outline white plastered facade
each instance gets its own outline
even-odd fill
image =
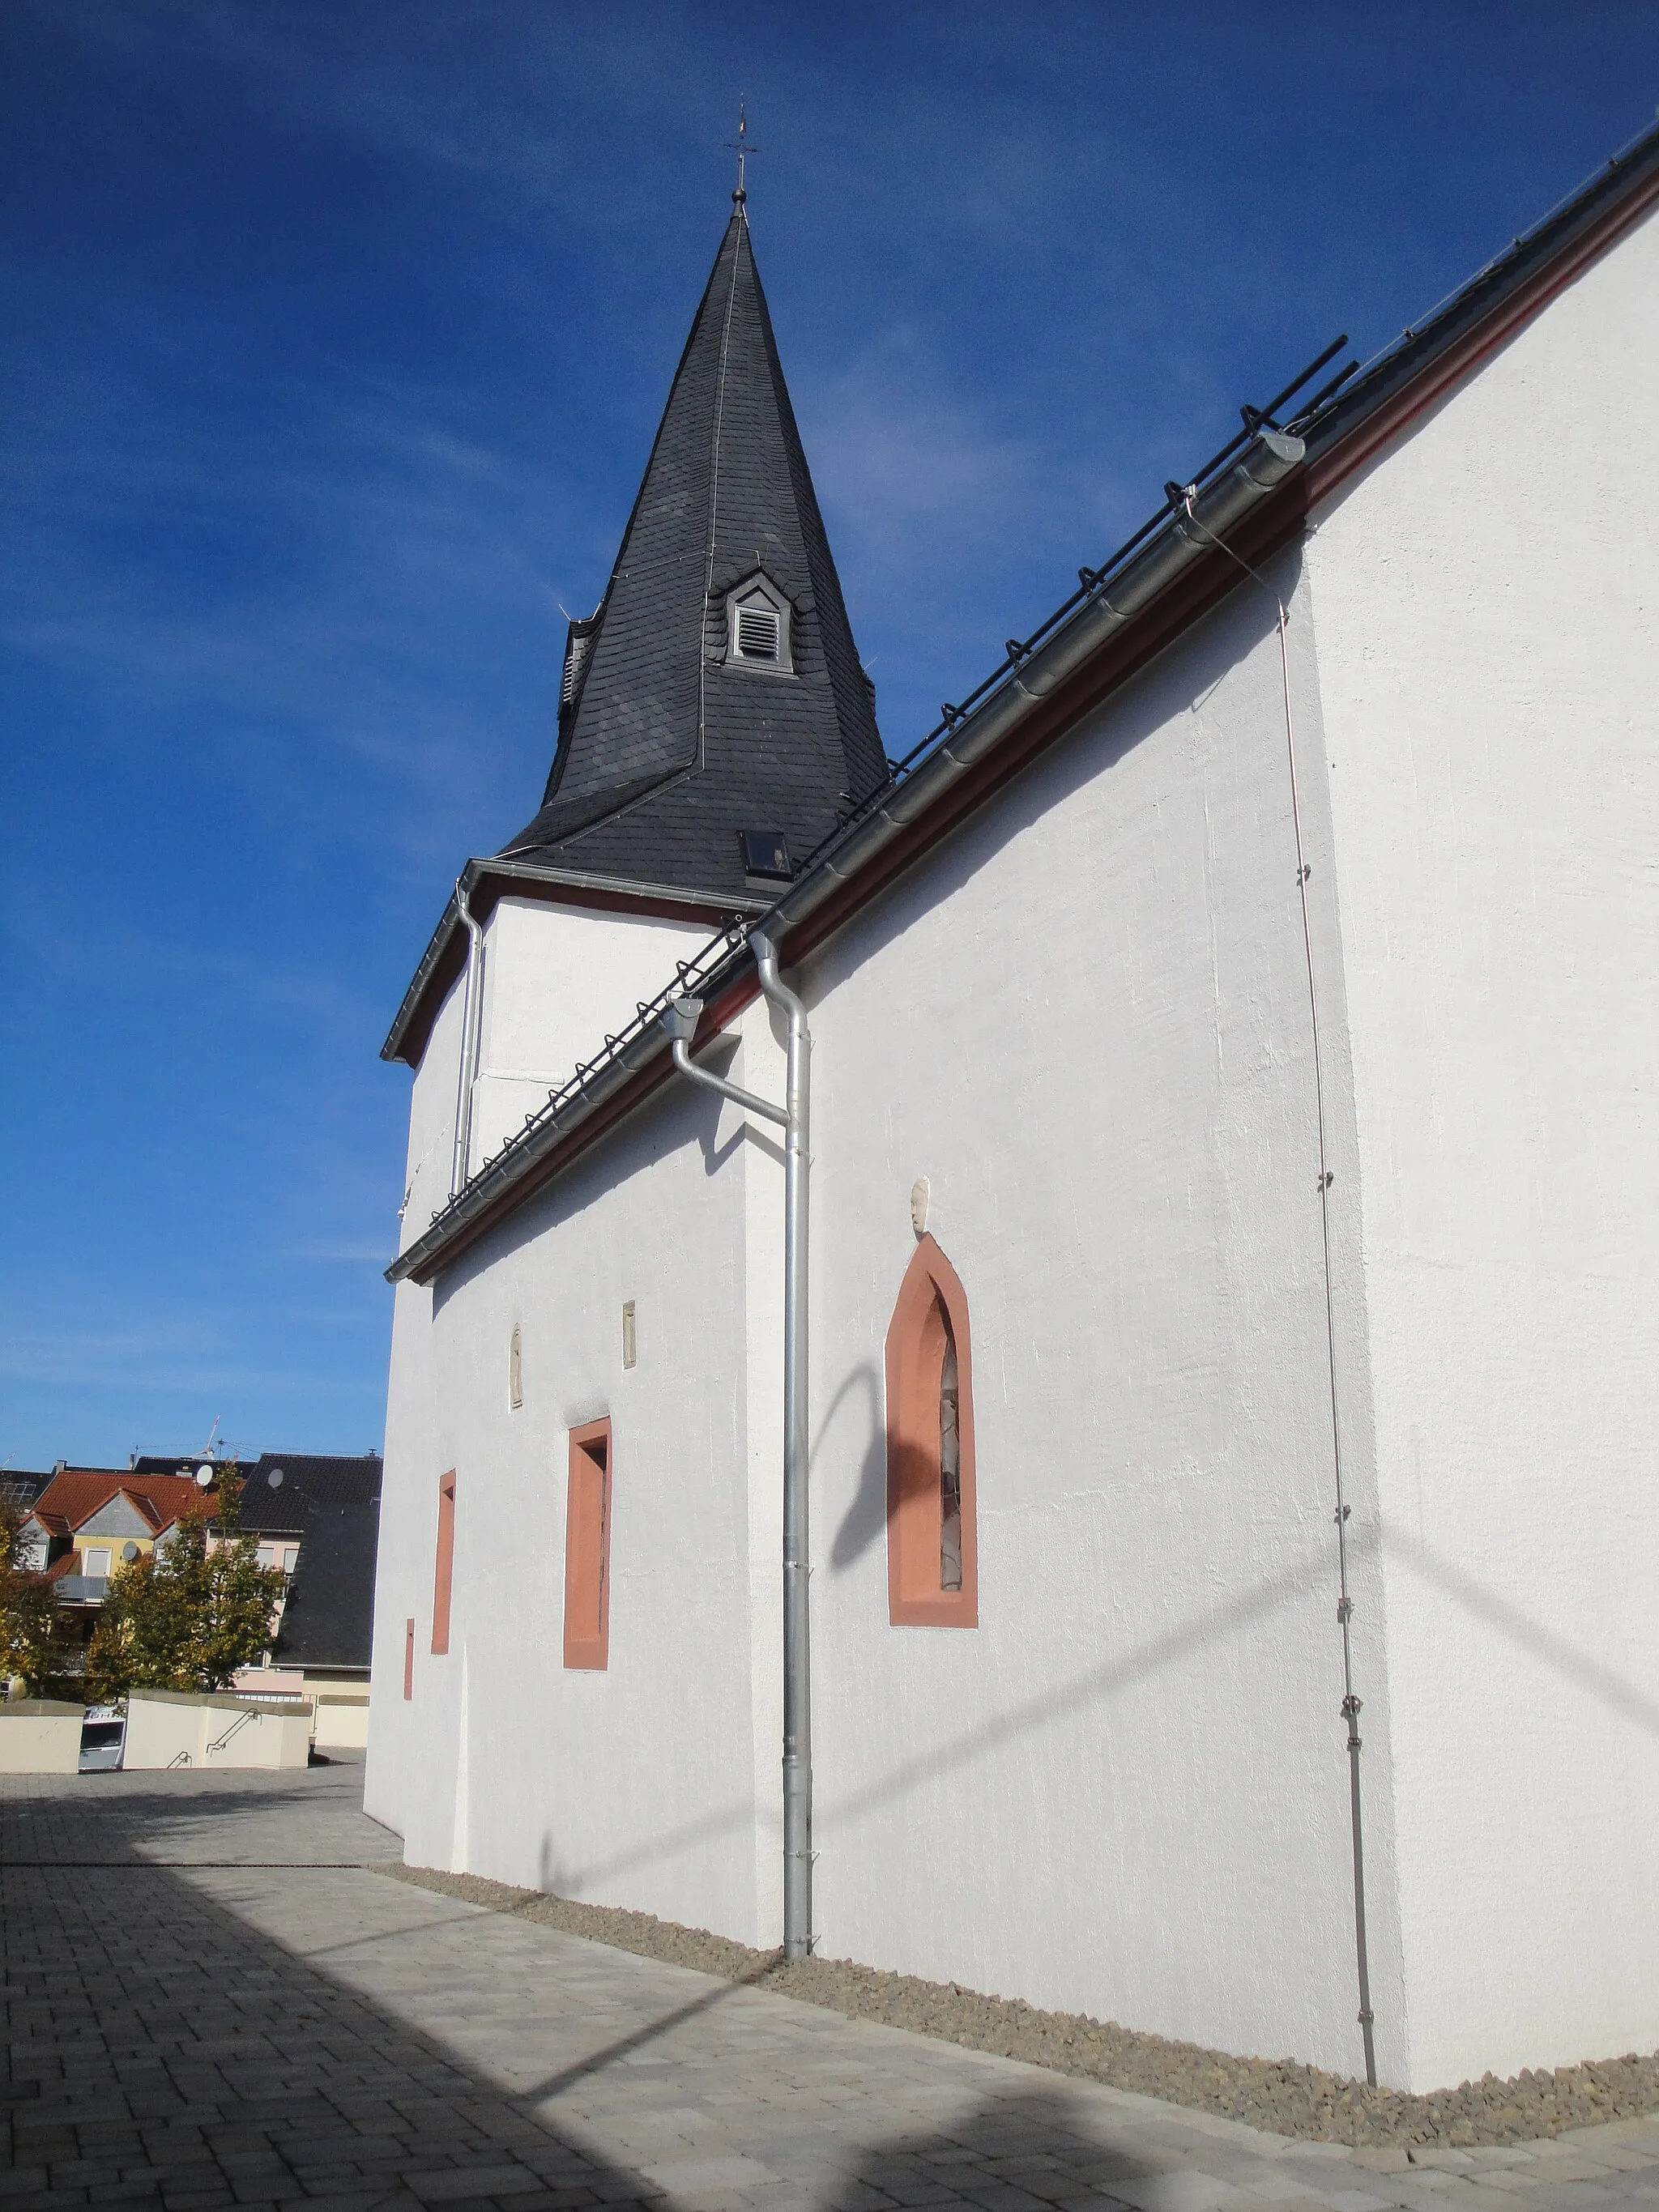
[[[812,1495],[817,1930],[823,1950],[1215,2045],[1359,2070],[1330,1384],[1333,1354],[1352,1543],[1374,2005],[1381,2077],[1414,2087],[1659,2042],[1659,1908],[1642,1852],[1659,1812],[1659,1671],[1641,1623],[1659,1510],[1639,1476],[1655,1396],[1638,1318],[1653,1308],[1656,1184],[1640,1087],[1653,1062],[1653,555],[1632,542],[1659,479],[1639,380],[1653,357],[1654,226],[1607,256],[1373,466],[1270,571],[1285,600],[1303,829],[1297,852],[1274,601],[1242,587],[799,971],[813,1024]],[[398,1291],[377,1615],[368,1806],[405,1833],[408,1857],[653,1911],[763,1945],[777,1940],[781,1164],[770,1130],[688,1087],[664,1093],[425,1288]],[[917,1176],[971,1309],[981,1625],[971,1631],[888,1625],[882,1341],[913,1241],[908,1194]],[[578,1039],[565,1036],[566,915],[525,904],[495,966],[485,1066],[556,1076],[668,979],[669,950]],[[603,1414],[613,1421],[611,1648],[600,1674],[561,1665],[568,1431]],[[417,1074],[410,1156],[443,1158],[460,1033],[453,991]],[[1305,860],[1321,1034],[1334,1291],[1328,1332],[1316,1092],[1297,864]],[[438,1477],[458,1471],[451,1649],[429,1653]],[[760,1003],[711,1060],[775,1097],[782,1054]],[[1564,428],[1565,394],[1595,386],[1595,419]],[[523,1336],[524,1406],[507,1406],[507,1345]],[[622,1366],[623,1300],[636,1306],[638,1364]],[[403,1698],[404,1620],[416,1622],[413,1698]]]
[[[1659,222],[1650,216],[1320,516],[1308,550],[1342,904],[1342,958],[1352,1021],[1393,1717],[1402,1932],[1413,2078],[1428,2083],[1654,2046],[1659,2037],[1659,1652],[1651,1598],[1659,1537],[1653,1317],[1659,1310],[1659,1196],[1654,1099],[1659,1057]]]

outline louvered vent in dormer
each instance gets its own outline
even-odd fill
[[[793,675],[791,603],[763,572],[750,576],[727,592],[727,664],[763,673]]]
[[[737,632],[738,650],[741,658],[776,663],[779,658],[779,617],[774,610],[763,605],[744,605],[738,609]]]

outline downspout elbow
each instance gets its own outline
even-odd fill
[[[777,948],[772,935],[763,927],[757,927],[750,933],[749,945],[755,957],[762,989],[769,1000],[781,1006],[793,1019],[805,1021],[805,1008],[799,997],[783,982],[780,971]]]
[[[702,1012],[702,1001],[681,996],[672,1000],[661,1018],[661,1029],[670,1042],[672,1060],[677,1070],[696,1084],[778,1125],[787,1127],[789,1119],[785,1110],[752,1092],[694,1064],[689,1050]]]

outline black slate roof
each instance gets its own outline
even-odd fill
[[[367,1668],[370,1665],[379,1508],[378,1498],[350,1503],[310,1503],[301,1527],[299,1558],[289,1589],[273,1656],[275,1664]]]
[[[295,1534],[302,1531],[309,1510],[318,1507],[356,1507],[378,1503],[384,1465],[377,1454],[351,1457],[265,1452],[246,1474],[238,1522],[241,1531],[260,1534]],[[280,1481],[271,1481],[273,1474],[280,1474]]]
[[[689,337],[607,592],[595,617],[572,626],[558,743],[540,811],[502,854],[622,881],[741,897],[746,888],[738,837],[744,830],[782,830],[796,855],[809,851],[834,828],[837,813],[886,780],[887,763],[784,379],[739,197]],[[790,603],[793,672],[776,674],[726,662],[726,593],[760,570]]]

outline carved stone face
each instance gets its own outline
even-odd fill
[[[914,1233],[919,1237],[925,1234],[927,1225],[930,1194],[930,1181],[924,1176],[916,1178],[910,1193],[910,1214]]]

